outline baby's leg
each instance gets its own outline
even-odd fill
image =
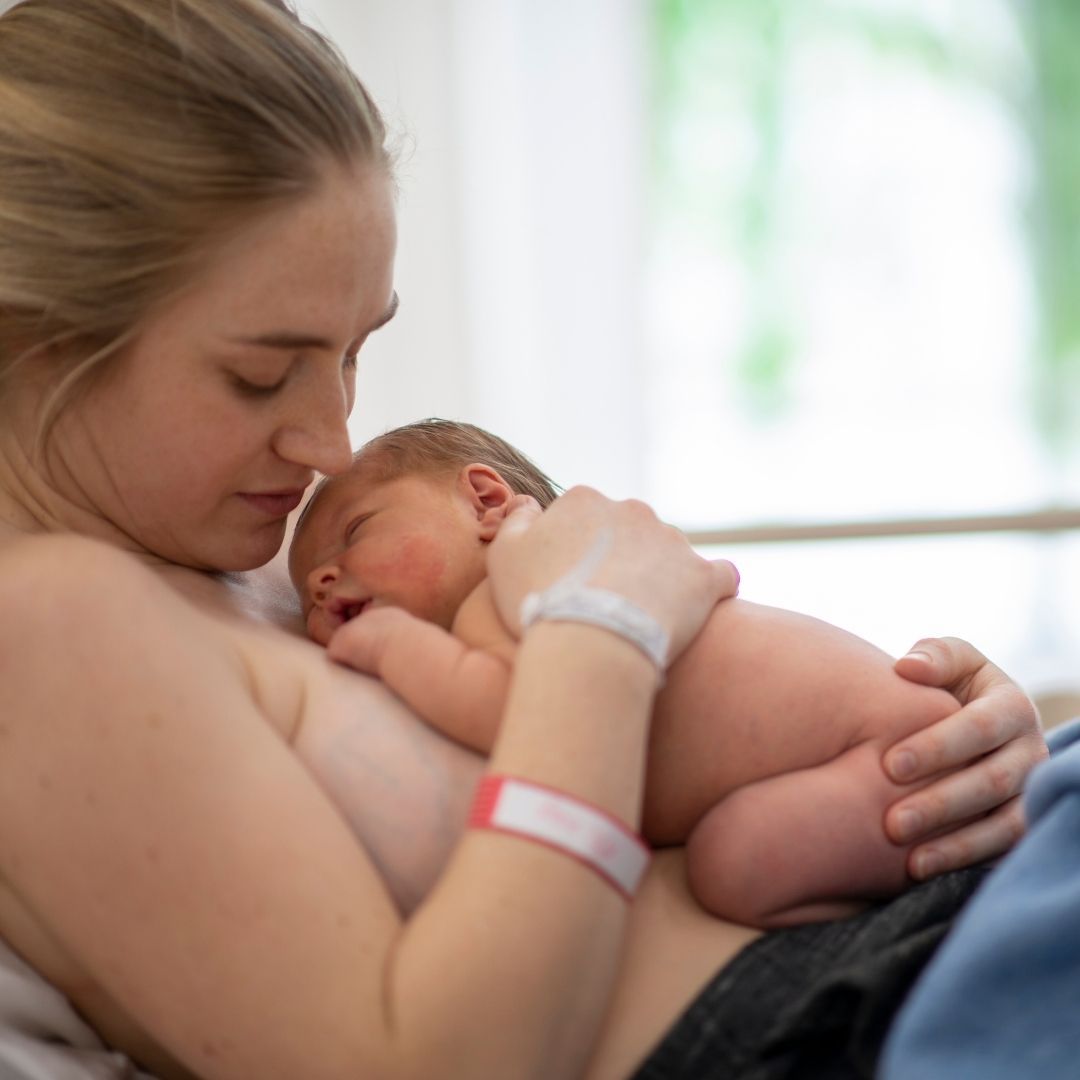
[[[700,634],[669,672],[668,682],[657,699],[650,739],[643,829],[651,842],[662,845],[683,842],[697,822],[722,798],[751,783],[828,763],[857,745],[873,740],[883,748],[955,711],[960,706],[946,691],[909,682],[894,672],[892,658],[871,644],[843,630],[807,616],[737,600],[720,603]]]
[[[891,845],[883,835],[883,810],[906,789],[890,782],[880,767],[882,746],[876,739],[856,746],[825,764],[768,778],[738,789],[709,810],[693,830],[687,844],[688,873],[692,890],[705,908],[720,917],[755,926],[776,927],[846,915],[860,907],[859,901],[896,894],[908,883],[905,848]]]

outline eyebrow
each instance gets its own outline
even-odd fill
[[[249,337],[242,337],[230,339],[237,343],[289,350],[310,348],[328,350],[333,348],[333,344],[324,337],[298,332],[280,331]],[[395,290],[386,310],[367,331],[365,336],[380,329],[393,319],[399,308],[399,296]]]

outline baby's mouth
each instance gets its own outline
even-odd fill
[[[343,623],[351,620],[363,612],[371,604],[371,597],[361,600],[334,599],[329,608],[331,615],[340,619]]]

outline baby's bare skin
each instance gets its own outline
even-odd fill
[[[855,901],[894,894],[907,885],[906,850],[886,842],[881,823],[885,809],[908,789],[888,781],[879,764],[882,751],[898,739],[957,710],[957,702],[945,692],[909,683],[893,672],[891,657],[863,640],[814,618],[738,600],[721,602],[699,636],[672,667],[655,706],[649,748],[643,833],[655,845],[689,842],[691,880],[699,900],[717,915],[756,925],[771,926],[847,913]],[[515,644],[495,612],[484,581],[461,604],[449,633],[400,609],[376,608],[342,628],[334,640],[332,654],[376,675],[438,729],[478,751],[487,752],[494,743],[510,677]]]
[[[141,599],[175,628],[178,640],[195,640],[211,655],[236,657],[224,678],[253,702],[271,732],[286,743],[310,771],[376,865],[400,911],[412,911],[432,888],[460,834],[471,794],[484,760],[435,732],[375,680],[329,662],[324,651],[269,624],[279,618],[280,591],[172,567],[163,572],[159,588],[135,563]],[[589,1080],[613,1080],[626,1074],[674,1019],[699,986],[754,936],[753,932],[706,917],[686,893],[680,853],[673,852],[653,868],[633,909],[633,938],[644,946],[633,950],[587,1076]],[[166,1080],[190,1080],[191,1074],[133,1018],[68,947],[47,929],[32,904],[0,877],[0,934],[22,957],[66,995],[102,1036]],[[110,626],[100,625],[94,631],[109,634]]]
[[[882,828],[885,810],[909,789],[887,780],[879,761],[888,745],[957,711],[957,702],[946,692],[913,684],[896,675],[889,657],[864,641],[820,621],[790,612],[729,600],[719,605],[694,642],[675,662],[655,705],[650,734],[643,832],[654,845],[689,843],[691,881],[699,900],[716,914],[754,925],[771,926],[847,913],[854,901],[895,894],[908,883],[906,849],[889,843]],[[381,678],[421,716],[463,745],[487,754],[495,743],[514,661],[515,643],[495,611],[485,581],[487,543],[496,535],[511,492],[495,469],[469,464],[453,475],[410,473],[381,480],[361,463],[317,496],[295,538],[289,564],[303,597],[309,633],[341,660]]]

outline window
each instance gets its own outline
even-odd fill
[[[469,418],[512,439],[559,479],[650,499],[665,517],[690,530],[736,529],[762,522],[836,522],[1015,513],[1080,503],[1080,229],[1080,142],[1072,127],[1080,95],[1080,8],[1067,0],[593,0],[416,0],[393,6],[370,0],[304,0],[346,50],[404,140],[398,284],[402,315],[364,353],[355,437],[428,414]],[[1065,531],[723,546],[744,571],[744,596],[821,615],[898,652],[922,632],[966,635],[1035,691],[1080,676],[1080,620],[1075,612],[1080,534]]]
[[[1065,123],[1077,101],[1071,51],[1080,22],[1067,3],[1019,5],[1000,0],[808,0],[804,3],[658,0],[651,7],[655,65],[653,248],[650,266],[650,495],[670,518],[689,525],[946,516],[1022,510],[1078,502],[1080,421],[1076,408],[1077,315],[1073,314],[1080,186],[1074,182],[1075,138]],[[1076,543],[1056,536],[955,537],[737,549],[748,595],[828,616],[897,652],[926,631],[964,633],[1038,687],[1067,679],[1080,653],[1064,557]]]

